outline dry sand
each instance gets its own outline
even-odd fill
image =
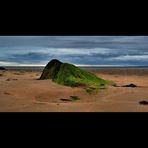
[[[148,105],[140,105],[138,101],[144,101],[142,100],[148,101],[148,70],[123,70],[117,69],[115,70],[111,69],[109,70],[103,70],[95,71],[96,75],[105,79],[112,80],[116,82],[118,86],[120,86],[132,83],[138,86],[134,88],[126,87],[115,87],[111,86],[106,89],[101,90],[96,94],[89,94],[82,88],[73,88],[60,85],[55,83],[50,80],[37,80],[40,76],[42,72],[16,71],[14,70],[0,71],[0,112],[148,112]],[[63,101],[59,99],[65,98],[69,98],[71,96],[78,96],[81,100],[71,101]]]

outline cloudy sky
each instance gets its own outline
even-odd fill
[[[60,60],[64,62],[69,62],[76,65],[86,65],[119,66],[148,66],[148,36],[0,36],[0,66],[15,66],[20,65],[18,66],[39,65],[46,65],[51,59],[55,58]]]

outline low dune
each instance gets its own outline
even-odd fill
[[[64,86],[56,83],[49,79],[45,80],[37,80],[41,75],[41,71],[25,71],[21,72],[16,70],[8,70],[4,72],[0,72],[0,111],[3,112],[143,112],[148,111],[148,105],[143,105],[144,103],[147,104],[148,98],[148,81],[147,77],[148,71],[147,69],[143,70],[136,69],[134,70],[125,69],[125,70],[118,69],[114,70],[113,68],[108,70],[100,70],[92,71],[99,77],[109,80],[113,80],[117,85],[117,87],[113,86],[107,86],[109,88],[101,89],[96,93],[91,94],[85,91],[83,87],[74,87]],[[137,87],[122,87],[125,86],[135,86]],[[142,101],[146,101],[143,103],[138,103]]]

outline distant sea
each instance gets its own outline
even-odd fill
[[[96,66],[98,67],[95,66],[91,67],[87,67],[79,66],[80,68],[90,70],[103,70],[107,69],[105,70],[110,69],[130,69],[128,70],[133,69],[140,69],[138,70],[143,69],[148,69],[148,66],[125,66],[119,67],[121,66],[117,67],[113,66],[106,67],[108,66],[102,67],[103,66],[100,67]],[[6,69],[11,70],[20,70],[35,71],[42,71],[44,68],[44,66],[4,66]]]
[[[11,70],[18,70],[31,71],[41,71],[45,68],[42,66],[4,66],[6,69]]]

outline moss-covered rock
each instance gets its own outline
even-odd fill
[[[73,87],[82,86],[85,88],[91,88],[91,90],[96,90],[107,85],[113,84],[113,82],[106,80],[103,79],[98,77],[94,74],[87,71],[79,68],[71,64],[65,63],[63,63],[55,59],[53,60],[51,60],[44,69],[42,74],[40,78],[41,79],[51,79],[55,82],[59,84]]]

